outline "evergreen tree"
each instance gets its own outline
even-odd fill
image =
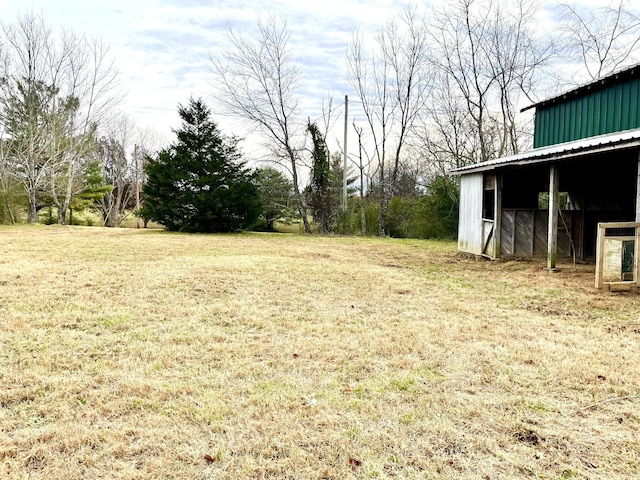
[[[177,138],[176,142],[159,153],[156,158],[149,158],[145,166],[147,180],[142,193],[143,207],[139,215],[146,219],[156,221],[172,231],[199,232],[224,232],[239,231],[252,225],[260,215],[260,203],[253,177],[240,160],[241,156],[237,147],[238,138],[224,136],[210,117],[210,111],[201,99],[195,100],[191,98],[187,107],[180,105],[178,111],[182,121],[181,127],[175,131]]]
[[[286,177],[278,170],[272,167],[267,166],[255,170],[255,178],[258,186],[258,190],[262,205],[262,212],[261,217],[263,224],[259,227],[269,231],[274,231],[274,224],[278,221],[289,223],[297,216],[293,184],[291,180]]]
[[[82,185],[78,192],[72,196],[69,206],[69,224],[73,224],[73,212],[83,211],[88,207],[96,204],[96,202],[113,189],[113,185],[107,184],[105,178],[104,172],[99,161],[92,161],[87,164],[82,181]]]

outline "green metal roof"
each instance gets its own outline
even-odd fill
[[[536,108],[534,139],[534,148],[538,148],[621,131],[640,128],[640,64],[626,69],[525,108],[521,111]]]

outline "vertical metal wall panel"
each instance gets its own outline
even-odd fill
[[[547,108],[545,109],[540,108],[536,110],[534,125],[534,149],[546,145],[550,138],[551,134],[550,130],[553,123],[551,116],[555,110]]]
[[[533,251],[534,255],[547,256],[548,226],[548,211],[544,210],[536,210],[534,214],[533,222],[534,226]]]
[[[628,88],[626,84],[623,85],[621,85],[620,92],[620,98],[619,98],[621,113],[620,119],[621,125],[628,124],[629,122],[629,109],[625,109],[623,105],[628,104],[629,98],[629,93]]]
[[[640,78],[632,78],[618,83],[611,83],[600,89],[588,90],[578,96],[546,105],[542,105],[537,108],[535,120],[534,148],[557,144],[603,134],[632,129],[640,128]]]
[[[595,132],[600,131],[601,127],[601,116],[595,113],[600,113],[602,108],[601,101],[601,96],[589,95],[587,97],[588,104],[587,105],[587,117],[590,118],[590,121],[586,122],[587,126],[587,136],[591,136],[595,135]]]
[[[604,131],[606,128],[606,123],[603,119],[603,117],[606,112],[606,103],[604,99],[604,94],[595,95],[591,94],[590,96],[594,99],[594,107],[588,113],[592,120],[592,121],[587,124],[593,126],[589,132],[589,136],[593,136],[597,134],[597,132]]]
[[[534,219],[535,211],[526,211],[522,210],[515,213],[515,229],[516,233],[514,250],[515,255],[522,256],[531,255],[534,253],[533,245],[534,223]]]
[[[615,130],[623,130],[624,125],[628,123],[625,119],[626,114],[626,110],[625,105],[623,101],[623,90],[624,86],[622,84],[619,89],[616,90],[616,110],[620,112],[620,114],[616,116],[616,121]]]
[[[630,84],[629,89],[629,104],[632,105],[636,105],[636,106],[640,105],[640,89],[634,89]],[[629,112],[630,116],[629,120],[630,124],[640,124],[640,108],[628,108],[627,111]]]
[[[543,129],[547,126],[548,122],[544,122],[542,118],[544,114],[544,109],[536,109],[534,116],[534,129],[533,144],[533,148],[539,147],[539,143],[547,136]]]
[[[621,124],[620,120],[622,116],[622,111],[620,107],[618,99],[618,94],[621,88],[615,88],[604,91],[608,93],[607,98],[607,107],[605,111],[607,130],[613,131],[617,131],[621,130]]]
[[[509,256],[514,255],[514,248],[515,228],[514,224],[515,210],[502,210],[501,218],[500,253],[503,256]]]
[[[573,233],[571,229],[571,213],[568,211],[561,211],[558,220],[557,250],[558,256],[572,256],[572,239]]]
[[[570,114],[570,118],[574,120],[572,123],[572,136],[580,136],[580,125],[579,118],[581,118],[581,103],[574,103],[572,107]]]
[[[541,257],[546,255],[548,238],[547,232],[548,226],[548,210],[518,209],[503,209],[501,219],[501,247],[500,252],[502,256],[536,256]],[[563,221],[559,219],[558,232],[558,255],[564,257],[570,257],[572,253],[572,240],[578,257],[582,256],[582,250],[580,246],[582,233],[582,212],[575,210],[571,211],[565,210],[561,214]]]
[[[463,252],[481,255],[483,247],[482,240],[483,227],[482,220],[482,207],[484,188],[484,178],[482,173],[462,175],[460,179],[460,205],[459,218],[458,241],[458,250]]]

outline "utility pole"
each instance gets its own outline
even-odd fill
[[[136,210],[139,214],[140,206],[140,192],[139,173],[138,152],[138,148],[136,143],[134,146],[135,176],[136,190]],[[136,215],[136,228],[139,229],[140,227],[140,219],[139,215]]]
[[[342,210],[346,212],[347,204],[347,149],[348,115],[348,95],[345,95],[345,108],[344,127],[343,168],[343,181],[342,204]]]

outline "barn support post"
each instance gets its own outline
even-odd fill
[[[602,273],[604,266],[604,245],[606,226],[602,223],[598,223],[597,230],[596,257],[595,288],[603,288],[603,283]]]
[[[557,233],[558,211],[558,202],[559,174],[557,164],[550,164],[549,191],[549,198],[548,233],[548,240],[547,245],[548,249],[547,262],[547,268],[551,270],[556,269],[557,255]]]
[[[501,226],[502,204],[502,175],[496,172],[495,179],[494,202],[494,237],[492,257],[495,259],[500,257],[501,243]]]
[[[638,255],[640,255],[640,233],[638,230],[640,227],[636,226],[636,238],[634,250],[634,275],[635,273],[634,282],[640,282],[640,259],[638,259]],[[635,222],[640,222],[640,150],[638,151],[637,172],[637,178],[636,201]]]
[[[635,218],[635,222],[640,222],[640,151],[638,152],[637,169],[637,179],[636,183],[637,187],[636,192],[636,201]]]

